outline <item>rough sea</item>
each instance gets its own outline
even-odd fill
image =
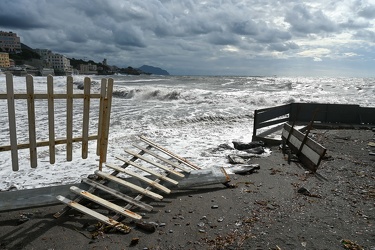
[[[196,76],[124,76],[114,75],[114,86],[107,162],[121,165],[115,158],[116,154],[128,157],[123,149],[132,147],[138,135],[143,135],[160,145],[203,168],[216,167],[230,167],[226,155],[232,152],[216,150],[220,144],[232,145],[232,141],[251,142],[254,110],[296,102],[317,103],[358,104],[363,107],[375,107],[375,78],[340,78],[278,77]],[[38,148],[38,167],[34,169],[30,168],[29,159],[29,150],[19,150],[19,171],[12,171],[10,152],[0,152],[0,190],[17,189],[25,189],[80,182],[81,178],[93,173],[98,167],[98,158],[95,153],[96,142],[89,141],[89,157],[85,160],[81,159],[81,148],[79,143],[74,144],[73,161],[67,163],[65,146],[57,146],[56,164],[50,165],[48,147]],[[19,143],[28,143],[27,106],[25,100],[16,100],[17,126],[17,138]],[[37,122],[37,141],[48,140],[47,102],[39,100],[36,104]],[[56,138],[65,138],[66,106],[64,101],[56,101],[55,108]],[[6,100],[0,100],[0,145],[9,145],[9,130]],[[82,123],[82,101],[75,101],[74,106],[81,111],[75,111],[74,137],[80,136]],[[94,99],[91,103],[90,124],[90,134],[96,133],[95,129],[97,117],[98,103]],[[35,93],[46,93],[46,77],[34,77]],[[55,93],[65,93],[66,85],[66,77],[54,77]],[[25,77],[14,77],[14,88],[16,93],[25,93]],[[90,76],[93,81],[92,92],[99,92],[101,78],[107,76]],[[0,75],[0,93],[6,93],[5,75]],[[84,76],[74,76],[74,82],[79,83],[83,82]],[[75,93],[80,93],[84,91],[75,88]]]

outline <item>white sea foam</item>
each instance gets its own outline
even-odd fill
[[[138,135],[144,135],[162,146],[204,168],[211,167],[229,166],[226,156],[230,151],[217,150],[218,145],[225,143],[230,144],[234,140],[247,142],[251,141],[253,118],[253,111],[257,109],[296,102],[344,103],[358,104],[364,107],[375,107],[375,78],[316,78],[234,77],[154,76],[112,76],[115,81],[108,152],[108,162],[120,163],[115,159],[115,155],[126,155],[122,149],[130,147]],[[81,159],[81,148],[79,143],[74,144],[73,162],[66,162],[65,146],[57,145],[56,164],[49,164],[48,148],[38,148],[38,166],[35,170],[29,167],[29,150],[19,150],[20,171],[12,172],[10,152],[0,152],[0,175],[4,181],[0,185],[0,189],[6,190],[13,186],[18,189],[22,189],[79,182],[81,178],[93,173],[97,169],[96,142],[89,141],[89,157],[85,160]],[[26,102],[22,100],[16,100],[18,142],[28,142],[27,112]],[[48,129],[46,109],[47,101],[36,101],[38,140],[48,140]],[[65,137],[66,106],[63,100],[56,101],[55,108],[56,137]],[[1,100],[0,111],[0,145],[9,145],[9,136],[6,100]],[[90,114],[90,134],[95,133],[98,104],[92,100],[91,105],[93,111]],[[46,92],[46,77],[34,77],[35,92]],[[54,77],[55,92],[65,93],[66,77]],[[25,77],[14,77],[15,92],[22,94],[25,90]],[[74,136],[80,136],[82,111],[75,111]],[[0,75],[0,92],[5,93],[5,76]],[[83,81],[84,76],[74,76],[74,82],[79,83]],[[75,101],[74,106],[82,109],[82,102]],[[100,83],[101,77],[94,75],[93,80]],[[99,91],[99,85],[94,85],[92,91]],[[75,93],[83,93],[77,87]]]

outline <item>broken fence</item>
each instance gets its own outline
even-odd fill
[[[49,160],[51,164],[55,164],[55,159],[56,151],[55,146],[61,144],[66,144],[66,161],[72,161],[73,143],[78,142],[82,142],[82,158],[86,159],[88,155],[88,140],[97,140],[97,147],[96,154],[100,156],[100,161],[99,168],[101,169],[102,163],[106,161],[109,127],[110,114],[112,98],[113,82],[111,78],[101,80],[101,89],[100,93],[91,93],[91,79],[85,76],[83,93],[73,93],[73,76],[67,76],[66,93],[54,93],[54,81],[51,75],[47,76],[47,93],[34,93],[34,81],[31,75],[26,75],[26,93],[15,93],[13,83],[13,75],[8,73],[6,76],[6,93],[0,94],[0,100],[7,100],[7,104],[9,124],[9,129],[10,145],[0,146],[0,152],[7,151],[11,151],[12,165],[13,171],[19,171],[18,154],[18,149],[30,149],[30,164],[33,169],[37,167],[37,147],[49,146]],[[17,128],[15,102],[18,99],[26,100],[27,104],[27,117],[29,134],[28,143],[19,144],[17,138]],[[38,100],[48,100],[48,105],[47,109],[48,115],[48,141],[37,141],[36,126],[36,121],[35,102]],[[61,138],[57,139],[55,135],[55,117],[54,104],[56,99],[66,99],[66,138]],[[73,138],[73,102],[78,99],[83,100],[82,121],[82,132],[81,136]],[[99,100],[99,108],[97,133],[89,136],[90,103],[93,98]]]

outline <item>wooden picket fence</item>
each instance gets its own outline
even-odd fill
[[[51,75],[47,76],[47,93],[34,93],[34,80],[32,75],[26,75],[26,93],[15,93],[13,83],[13,75],[9,73],[6,76],[6,93],[0,93],[0,100],[7,100],[9,127],[10,145],[0,146],[0,152],[7,151],[11,151],[12,165],[13,171],[19,171],[18,150],[28,148],[30,151],[30,164],[32,168],[37,168],[37,147],[49,146],[49,163],[55,164],[56,149],[56,145],[62,144],[66,144],[66,161],[72,161],[73,155],[73,143],[77,142],[81,142],[82,146],[82,159],[88,158],[88,140],[96,140],[97,144],[96,154],[100,156],[99,169],[102,167],[102,163],[106,161],[111,106],[112,100],[113,82],[112,78],[101,80],[101,89],[100,93],[91,93],[91,80],[88,76],[84,78],[84,86],[83,93],[73,93],[73,77],[68,75],[66,93],[54,93],[54,80]],[[28,143],[18,144],[17,137],[16,115],[15,102],[16,99],[24,99],[27,103],[27,110],[28,114],[27,118],[29,134]],[[35,102],[37,100],[47,100],[48,124],[48,141],[37,141]],[[57,139],[55,135],[55,99],[66,99],[66,137]],[[79,99],[83,100],[82,133],[80,137],[73,137],[73,100]],[[90,103],[92,99],[99,99],[99,105],[97,134],[89,135],[90,107]]]

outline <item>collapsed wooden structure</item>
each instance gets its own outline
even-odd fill
[[[343,104],[298,103],[294,103],[285,105],[263,109],[256,110],[254,114],[254,123],[252,141],[260,140],[270,145],[283,144],[283,149],[286,145],[292,150],[307,169],[316,172],[320,163],[326,152],[326,148],[309,137],[309,133],[312,128],[344,128],[348,129],[353,128],[367,128],[375,126],[375,108],[365,107],[360,107],[359,105]]]
[[[37,167],[37,147],[49,146],[50,164],[55,163],[55,144],[66,144],[67,155],[65,160],[72,161],[72,142],[78,142],[82,143],[82,159],[88,158],[88,140],[97,140],[97,153],[100,157],[98,170],[95,171],[95,179],[83,178],[81,183],[18,191],[0,192],[0,211],[19,209],[56,204],[61,202],[67,205],[64,209],[53,215],[57,218],[73,208],[91,216],[123,232],[127,232],[127,227],[120,222],[125,216],[137,220],[142,219],[140,215],[130,210],[134,207],[142,210],[151,211],[154,207],[140,200],[146,196],[155,200],[162,200],[163,196],[159,193],[170,194],[172,186],[180,188],[230,182],[229,177],[223,168],[201,169],[196,165],[164,148],[145,137],[140,136],[140,140],[144,145],[135,144],[132,146],[141,151],[136,151],[125,149],[126,154],[130,156],[130,160],[123,156],[116,157],[122,164],[106,163],[111,105],[112,99],[113,79],[102,79],[100,94],[90,93],[91,79],[86,77],[84,81],[84,93],[73,93],[73,80],[71,76],[67,77],[67,94],[55,94],[53,90],[53,76],[47,76],[47,93],[34,93],[33,77],[28,75],[26,78],[27,94],[13,93],[13,77],[10,73],[6,75],[7,94],[0,94],[0,99],[7,99],[10,137],[10,145],[0,146],[0,151],[12,151],[12,171],[18,171],[18,150],[29,148],[31,168]],[[26,99],[28,110],[29,143],[18,144],[16,128],[15,99]],[[48,100],[48,123],[49,141],[36,141],[35,103],[37,99]],[[55,135],[54,116],[54,99],[66,99],[66,138],[57,139]],[[82,99],[83,105],[82,136],[73,138],[73,99]],[[90,100],[96,98],[100,99],[97,134],[89,135]],[[94,202],[116,213],[116,215],[110,218],[85,206],[84,201]],[[110,201],[106,198],[113,198],[127,202],[126,206],[120,206]],[[103,162],[108,169],[113,170],[110,174],[102,169]]]

